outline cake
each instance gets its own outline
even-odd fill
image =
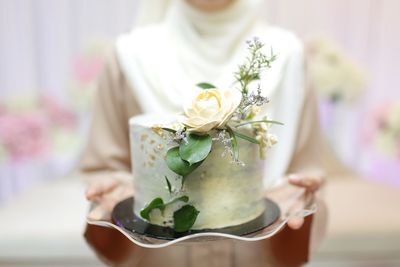
[[[206,160],[194,171],[186,177],[182,190],[177,195],[176,191],[181,188],[181,178],[168,168],[165,158],[168,149],[172,147],[168,142],[167,133],[157,130],[154,125],[167,125],[174,122],[173,118],[166,118],[160,115],[143,115],[130,119],[131,150],[134,182],[135,201],[134,208],[135,214],[139,216],[142,209],[155,198],[159,197],[164,200],[172,199],[168,189],[167,176],[171,186],[171,191],[175,193],[174,198],[187,196],[194,207],[200,211],[192,229],[213,229],[242,224],[256,218],[264,211],[263,193],[263,161],[259,158],[257,145],[246,141],[239,140],[241,161],[245,164],[232,164],[229,156],[222,157],[224,150],[223,144],[216,142]],[[155,210],[150,216],[151,223],[167,226],[172,226],[173,212],[186,202],[180,201],[163,212],[165,216],[161,216],[160,210]]]
[[[268,68],[275,57],[266,57],[262,52],[263,45],[256,39],[248,44],[252,55],[239,69],[236,78],[241,88],[219,89],[208,83],[200,83],[192,101],[184,105],[182,114],[148,114],[132,117],[129,122],[132,166],[135,199],[133,209],[136,216],[152,224],[172,228],[177,232],[185,232],[190,230],[219,229],[244,224],[258,218],[265,211],[263,180],[265,151],[277,142],[275,136],[269,133],[269,129],[274,122],[265,117],[257,117],[261,106],[270,101],[263,95],[259,85],[255,91],[249,91],[249,84],[259,79],[261,70]]]

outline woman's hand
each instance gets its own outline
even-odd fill
[[[323,178],[320,176],[316,176],[297,174],[293,174],[288,176],[288,180],[290,184],[295,186],[300,187],[305,189],[307,194],[308,193],[313,194],[319,190],[323,183]],[[303,217],[299,217],[297,218],[293,218],[289,220],[287,224],[291,229],[296,230],[301,228],[304,222],[304,218]]]
[[[110,220],[112,210],[117,203],[133,195],[133,187],[131,183],[125,182],[121,180],[110,178],[92,178],[96,181],[89,184],[85,194],[87,199],[95,204],[94,208],[90,211],[87,217],[92,220]]]

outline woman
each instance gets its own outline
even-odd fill
[[[272,186],[280,183],[290,172],[289,182],[312,193],[316,192],[322,184],[322,173],[327,170],[322,154],[324,146],[318,129],[315,100],[311,91],[304,86],[303,50],[300,41],[291,33],[268,25],[261,20],[259,14],[261,0],[194,0],[142,1],[151,8],[142,14],[142,19],[151,17],[149,11],[155,15],[152,21],[119,38],[114,51],[100,79],[89,143],[83,158],[81,169],[89,185],[86,194],[87,199],[97,203],[97,207],[88,215],[93,219],[108,218],[113,207],[117,202],[133,194],[131,182],[128,119],[132,116],[145,112],[180,112],[183,98],[189,94],[193,84],[203,81],[209,81],[216,85],[225,86],[231,84],[233,75],[245,52],[245,41],[255,36],[267,45],[273,48],[278,57],[272,68],[261,82],[266,94],[272,99],[267,111],[274,119],[285,122],[285,127],[273,128],[282,143],[269,154],[267,161],[268,167],[265,176],[266,185]],[[241,243],[228,241],[192,246],[176,246],[158,250],[145,250],[131,244],[115,231],[89,227],[86,236],[102,258],[110,264],[123,266],[137,264],[141,266],[229,266],[245,264],[249,266],[299,266],[307,260],[310,219],[294,218],[287,223],[289,227],[270,241]],[[289,251],[296,249],[297,254]]]

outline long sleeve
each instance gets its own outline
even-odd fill
[[[307,86],[304,105],[302,111],[296,146],[292,159],[287,172],[290,173],[295,173],[297,172],[302,173],[321,174],[325,176],[330,176],[347,172],[348,170],[338,159],[333,151],[329,146],[320,128],[318,117],[318,110],[316,98],[313,90],[308,87]]]
[[[296,148],[287,173],[297,173],[311,175],[321,175],[328,179],[333,176],[350,172],[348,168],[343,165],[338,159],[333,151],[329,146],[323,135],[319,124],[317,103],[314,91],[307,87],[305,102],[302,111],[297,140]],[[310,252],[314,251],[318,248],[324,237],[327,229],[328,217],[328,210],[323,195],[323,187],[316,195],[316,202],[318,206],[318,212],[313,217],[313,221],[311,231],[310,248]]]
[[[115,54],[111,54],[99,78],[94,106],[92,122],[87,145],[84,151],[80,164],[80,170],[86,177],[92,175],[128,174],[130,170],[129,126],[128,121],[131,116],[141,113],[139,107],[121,70]]]

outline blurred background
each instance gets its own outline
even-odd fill
[[[103,65],[106,51],[112,46],[116,36],[131,29],[136,15],[138,0],[0,0],[0,266],[101,266],[87,247],[81,235],[85,224],[84,218],[88,206],[83,197],[84,187],[78,179],[74,169],[84,145],[89,122],[96,78]],[[341,159],[354,170],[354,177],[334,177],[328,186],[326,194],[331,217],[327,237],[322,247],[315,255],[310,266],[400,266],[400,54],[398,50],[400,46],[400,0],[266,0],[265,18],[271,23],[294,31],[306,44],[309,77],[314,88],[318,92],[321,125],[330,143]]]

